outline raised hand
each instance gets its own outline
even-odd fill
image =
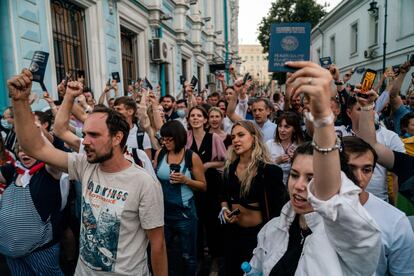
[[[83,92],[83,84],[80,82],[76,81],[72,81],[67,84],[66,95],[70,96],[74,98],[75,98],[82,94]]]
[[[12,100],[16,101],[23,100],[28,100],[30,96],[32,85],[32,73],[27,69],[23,69],[21,73],[21,74],[14,76],[10,79],[7,82],[7,84],[9,92],[9,97],[13,99]]]
[[[329,71],[325,70],[317,64],[307,61],[302,61],[298,62],[288,62],[287,65],[298,69],[300,69],[289,76],[287,83],[292,90],[292,98],[298,97],[299,95],[303,93],[309,97],[310,101],[310,105],[309,105],[312,115],[316,118],[326,117],[331,111],[330,107],[331,89],[332,76]]]
[[[329,67],[329,70],[332,75],[332,76],[335,81],[339,81],[339,71],[336,65],[335,64],[331,64]]]

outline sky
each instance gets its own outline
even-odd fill
[[[266,16],[271,6],[272,1],[273,2],[277,0],[239,0],[239,16],[238,20],[239,40],[239,44],[259,44],[257,37],[257,29],[262,17]],[[342,0],[316,0],[318,3],[323,5],[325,2],[329,4],[327,11],[332,10]]]

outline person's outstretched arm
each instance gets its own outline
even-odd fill
[[[29,98],[32,86],[32,73],[25,68],[22,73],[13,77],[7,81],[8,88],[14,110],[15,130],[19,144],[23,149],[25,153],[34,158],[45,162],[50,165],[57,167],[65,171],[68,171],[68,154],[55,148],[43,138],[39,129],[34,122],[34,116],[32,113],[29,103]],[[77,86],[72,88],[80,89]]]
[[[298,97],[303,93],[310,98],[310,109],[314,122],[314,140],[315,148],[321,148],[326,149],[335,147],[337,144],[337,138],[334,127],[334,120],[330,105],[332,76],[329,71],[312,62],[293,62],[288,65],[299,69],[288,78],[288,84],[291,86],[292,98]],[[327,200],[338,193],[341,185],[341,175],[339,153],[339,149],[324,153],[314,150],[313,158],[314,178],[313,192],[318,199],[322,200]],[[324,122],[319,125],[315,122]]]
[[[77,152],[79,152],[80,144],[80,138],[71,131],[69,123],[70,119],[70,115],[73,105],[74,100],[73,95],[65,94],[64,99],[56,115],[54,127],[54,134],[62,140],[71,148]]]
[[[237,123],[239,121],[243,120],[236,112],[237,102],[240,92],[243,89],[242,80],[240,79],[236,81],[234,85],[234,94],[230,96],[228,100],[228,104],[226,112],[227,115],[233,123]]]
[[[367,99],[357,97],[358,101],[361,106],[361,110],[360,114],[358,136],[371,145],[375,150],[378,156],[378,163],[388,169],[392,169],[394,165],[394,152],[382,144],[378,143],[376,137],[374,117],[375,116],[374,105],[376,98],[378,97],[376,91],[372,90],[367,93],[368,97]]]

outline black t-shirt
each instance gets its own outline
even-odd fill
[[[394,151],[394,167],[390,170],[398,176],[399,188],[399,192],[413,203],[414,203],[414,157],[403,153]]]
[[[299,260],[303,249],[303,245],[306,237],[313,233],[310,229],[304,230],[301,229],[299,223],[299,217],[297,214],[289,229],[289,239],[287,251],[272,269],[269,276],[286,276],[295,275]]]
[[[43,167],[32,176],[29,186],[32,199],[35,207],[43,222],[46,222],[49,217],[51,218],[54,240],[58,238],[60,232],[61,212],[60,212],[62,201],[60,186],[60,181],[52,177],[47,171],[45,167]],[[11,164],[6,164],[0,168],[0,171],[6,181],[6,188],[11,185],[15,185],[14,183],[17,178],[16,168]]]
[[[179,117],[176,111],[173,111],[169,117],[166,113],[165,116],[164,114],[166,121],[169,121],[179,118]]]

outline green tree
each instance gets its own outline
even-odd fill
[[[270,39],[270,28],[272,23],[295,22],[310,22],[313,28],[326,13],[325,7],[315,2],[315,0],[276,0],[272,5],[266,17],[263,17],[258,27],[258,39],[263,48],[263,52],[267,53],[269,49]],[[275,78],[281,83],[285,82],[284,78],[285,74],[276,74]]]

